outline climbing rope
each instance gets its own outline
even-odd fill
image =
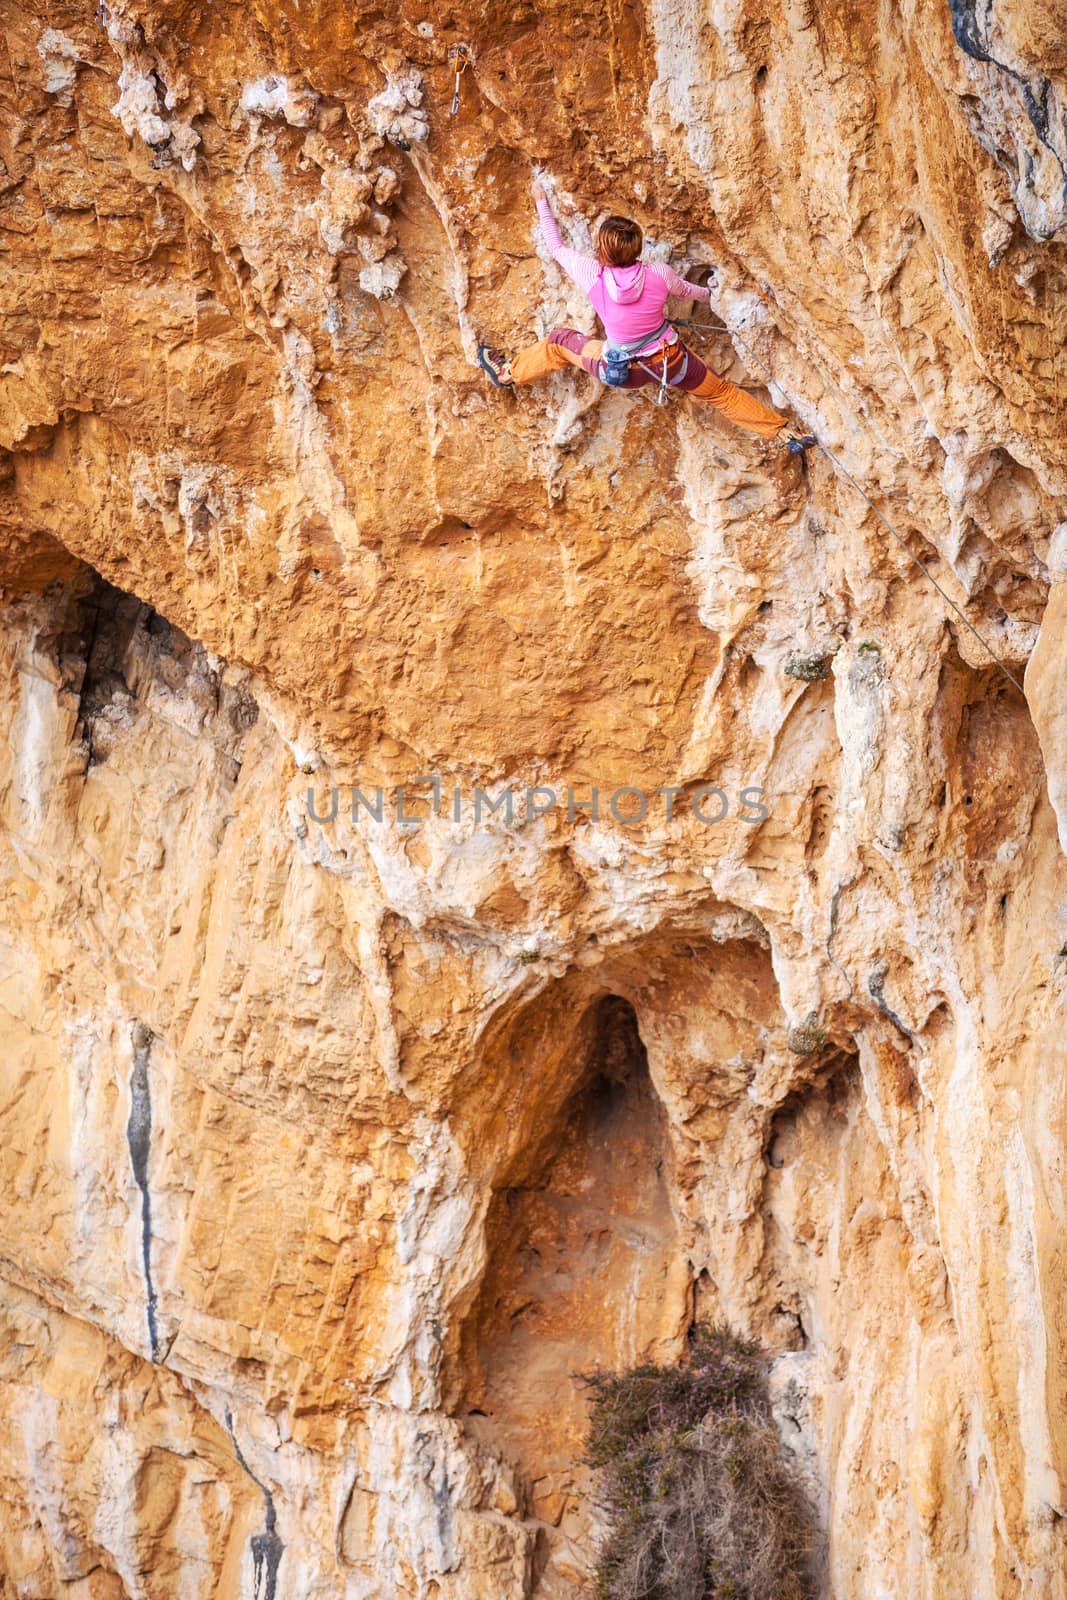
[[[906,541],[843,464],[825,444],[816,439],[815,445],[827,458],[835,469],[856,492],[931,584],[995,663],[1006,679],[1026,698],[1022,685],[978,630],[955,603],[927,566],[909,547]],[[672,325],[688,327],[705,333],[724,332],[738,345],[748,360],[764,373],[768,380],[782,388],[764,361],[752,351],[744,339],[720,319],[719,326],[684,318],[671,318]],[[760,299],[766,302],[766,295],[760,292]],[[795,402],[789,401],[796,410]]]
[[[448,61],[454,65],[455,71],[454,93],[449,114],[454,118],[458,113],[460,105],[462,75],[467,68],[474,66],[474,58],[472,50],[465,44],[459,44],[450,48],[448,55]]]

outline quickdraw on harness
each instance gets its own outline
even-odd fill
[[[659,387],[652,397],[655,404],[661,406],[666,403],[668,386],[679,386],[688,372],[689,353],[681,341],[670,342],[664,335],[659,350],[653,359],[662,361],[662,372],[658,373],[644,360],[638,360],[638,365],[653,378],[660,377]],[[673,356],[679,351],[681,355],[680,366],[674,374],[669,375]]]
[[[454,92],[451,104],[450,114],[453,118],[458,114],[460,103],[462,74],[469,67],[473,67],[474,63],[473,51],[465,43],[451,47],[448,53],[448,61],[453,64],[455,72]]]

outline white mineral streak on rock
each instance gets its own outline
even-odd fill
[[[198,108],[193,104],[184,114],[168,118],[164,113],[173,112],[189,98],[184,75],[171,70],[168,82],[167,69],[145,42],[140,26],[113,15],[108,21],[107,32],[122,63],[118,80],[119,98],[109,109],[129,137],[139,139],[154,150],[158,164],[178,163],[187,172],[192,172],[196,164],[196,151],[202,141],[191,125],[191,118]]]
[[[127,62],[122,68],[119,78],[120,98],[110,110],[130,137],[139,137],[147,145],[158,146],[167,143],[170,137],[170,124],[159,115],[158,85],[153,73],[132,62]]]
[[[367,293],[379,300],[389,300],[395,294],[407,270],[407,265],[396,253],[387,255],[381,260],[371,263],[361,269],[359,276],[360,287]]]
[[[425,145],[429,138],[429,122],[427,113],[422,108],[424,98],[420,73],[408,67],[396,73],[387,73],[387,87],[367,103],[367,114],[373,129],[391,142],[401,145]]]
[[[303,128],[309,126],[313,120],[318,103],[318,96],[307,85],[291,83],[285,75],[269,74],[261,79],[246,84],[242,90],[240,103],[243,109],[251,113],[273,119],[282,118],[290,125]]]
[[[77,44],[63,33],[53,28],[47,28],[40,37],[36,47],[45,69],[45,89],[47,93],[56,96],[60,104],[69,106],[76,80],[79,57]]]
[[[1056,812],[1061,849],[1067,855],[1067,698],[1063,693],[1067,666],[1067,521],[1056,529],[1049,546],[1048,568],[1052,586],[1038,637],[1026,670],[1025,688],[1045,761],[1049,799]]]

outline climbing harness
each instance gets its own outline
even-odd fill
[[[802,468],[807,479],[806,450],[814,445],[825,455],[839,475],[851,486],[943,599],[966,629],[970,632],[997,666],[1005,678],[1025,697],[1023,686],[992,647],[951,598],[924,562],[912,552],[904,538],[830,449],[813,435],[804,435],[801,440],[788,442],[791,453],[800,455]],[[719,327],[692,319],[674,318],[674,325],[690,327],[706,333],[725,332],[751,362],[773,383],[777,382],[767,365],[748,345],[736,331],[724,323]],[[761,301],[767,298],[760,294]]]
[[[451,47],[448,53],[448,61],[454,65],[455,73],[454,93],[451,104],[450,114],[453,118],[458,114],[461,94],[461,80],[463,72],[474,65],[474,58],[472,50],[465,43]]]
[[[625,387],[630,375],[631,366],[639,351],[644,350],[654,339],[665,340],[672,324],[665,320],[657,329],[632,341],[623,343],[606,343],[600,367],[600,375],[603,382],[612,387]]]
[[[668,384],[673,387],[679,386],[687,375],[689,362],[689,353],[680,341],[676,344],[669,343],[665,337],[656,358],[662,361],[662,372],[655,371],[651,365],[642,360],[638,360],[638,365],[653,378],[659,378],[659,387],[652,397],[654,405],[661,406],[666,403],[668,395]],[[677,350],[681,350],[681,363],[679,369],[671,376],[670,369],[672,357]]]

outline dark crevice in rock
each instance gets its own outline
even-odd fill
[[[276,1529],[276,1509],[271,1491],[250,1467],[238,1443],[231,1413],[226,1411],[225,1422],[233,1443],[237,1461],[246,1474],[259,1489],[264,1499],[264,1531],[254,1536],[250,1540],[253,1569],[253,1581],[252,1600],[277,1600],[277,1578],[285,1546]]]
[[[87,567],[89,588],[77,597],[65,632],[56,638],[56,659],[66,687],[77,699],[76,734],[86,752],[86,772],[107,762],[119,749],[124,737],[142,715],[147,715],[194,737],[201,737],[215,749],[222,776],[235,784],[241,771],[244,738],[258,720],[259,708],[246,678],[237,669],[230,669],[139,597],[115,586]]]
[[[810,1341],[801,1313],[798,1309],[780,1302],[774,1308],[774,1314],[781,1327],[790,1326],[793,1330],[793,1337],[790,1341],[790,1349],[795,1352],[809,1349]],[[784,1163],[771,1159],[771,1166],[780,1166]]]
[[[146,1289],[146,1310],[151,1360],[156,1363],[159,1358],[159,1342],[157,1322],[157,1298],[152,1278],[151,1263],[151,1201],[148,1173],[148,1166],[151,1137],[151,1101],[148,1069],[154,1036],[144,1023],[136,1023],[133,1032],[134,1050],[130,1081],[130,1110],[126,1133],[134,1176],[141,1194],[141,1211],[142,1257]]]
[[[974,0],[949,0],[949,7],[954,35],[957,43],[962,50],[974,59],[984,62],[991,62],[992,58],[988,52],[980,31]]]
[[[884,987],[889,968],[888,961],[883,958],[877,963],[868,976],[868,991],[877,1004],[879,1009],[904,1037],[910,1040],[913,1038],[913,1032],[889,1006],[884,997]]]
[[[607,993],[588,1003],[576,1019],[570,1063],[572,1093],[531,1136],[494,1196],[487,1219],[487,1261],[480,1289],[462,1330],[459,1360],[462,1387],[455,1400],[471,1437],[518,1469],[517,1487],[526,1513],[545,1528],[540,1557],[548,1564],[560,1540],[584,1537],[587,1484],[582,1458],[588,1402],[578,1374],[596,1369],[610,1370],[661,1352],[682,1335],[690,1314],[691,1296],[681,1274],[672,1271],[679,1247],[672,1205],[665,1115],[654,1088],[634,1006],[619,994]]]
[[[94,573],[93,589],[79,602],[84,666],[78,691],[77,726],[87,748],[87,770],[104,763],[111,752],[114,728],[128,726],[138,714],[137,698],[124,673],[123,662],[128,642],[142,604]]]
[[[959,47],[973,59],[995,67],[1009,76],[1020,86],[1025,108],[1038,140],[1057,162],[1064,180],[1064,190],[1067,195],[1067,164],[1049,140],[1049,123],[1048,102],[1051,86],[1049,78],[1039,77],[1037,93],[1027,77],[992,54],[978,18],[976,0],[948,0],[954,36]]]

